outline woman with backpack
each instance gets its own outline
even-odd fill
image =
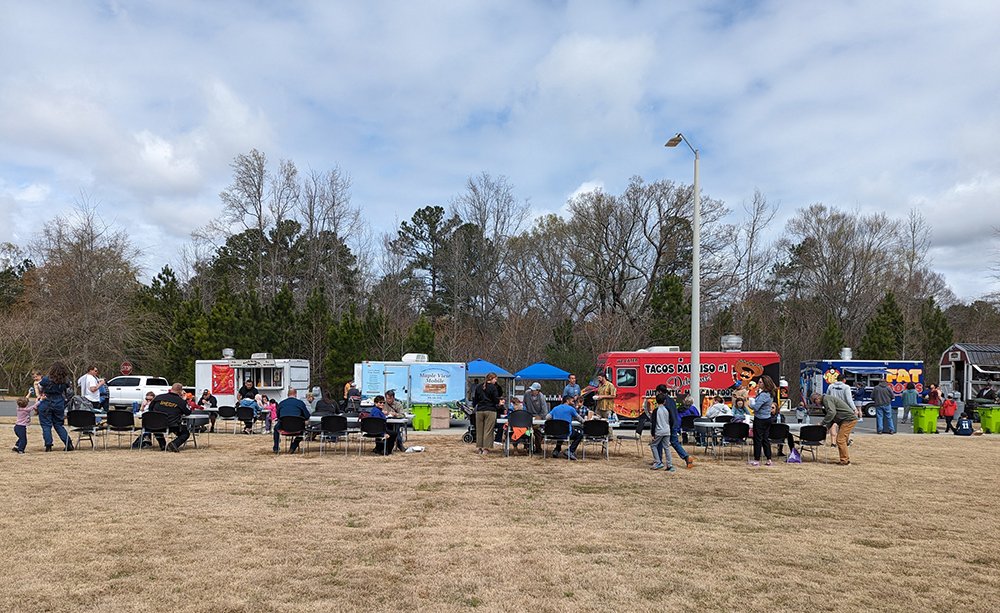
[[[71,387],[71,377],[68,369],[62,362],[54,362],[47,375],[43,377],[39,383],[39,387],[45,398],[40,402],[37,410],[46,452],[52,451],[53,441],[51,431],[53,427],[64,444],[66,451],[70,451],[74,449],[72,442],[63,424],[66,401],[65,394]]]

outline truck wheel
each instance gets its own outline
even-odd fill
[[[863,406],[863,412],[867,417],[872,418],[876,417],[876,409],[875,404],[871,403]]]

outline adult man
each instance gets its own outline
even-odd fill
[[[248,378],[238,390],[238,400],[243,400],[245,399],[254,400],[259,393],[258,389],[254,385],[252,380]]]
[[[575,396],[564,394],[562,399],[562,403],[552,408],[546,416],[546,419],[560,420],[569,422],[570,426],[570,446],[567,452],[566,457],[570,460],[578,460],[574,453],[583,437],[583,432],[571,426],[574,420],[579,422],[583,419],[571,404]],[[563,441],[558,439],[552,457],[556,458],[560,455]]]
[[[855,406],[854,399],[854,393],[850,385],[846,384],[844,373],[839,373],[836,381],[829,386],[826,393],[842,399],[848,406]],[[835,446],[838,433],[836,423],[828,429],[830,446]]]
[[[603,373],[597,375],[598,386],[594,396],[595,404],[595,412],[596,416],[602,419],[608,420],[614,410],[614,401],[617,392],[615,386],[608,381]],[[609,438],[614,439],[613,430],[609,427]],[[571,380],[575,381],[575,377],[571,377]]]
[[[986,385],[981,388],[978,392],[976,397],[980,400],[984,400],[988,402],[995,402],[997,399],[997,394],[992,385]]]
[[[98,412],[101,408],[100,388],[105,382],[103,378],[98,378],[98,369],[96,365],[90,365],[87,369],[86,373],[79,378],[78,382],[80,389],[80,395],[92,404],[93,409]]]
[[[174,441],[167,443],[163,434],[159,433],[154,434],[162,451],[164,449],[178,453],[191,434],[181,418],[191,413],[187,402],[184,398],[183,384],[174,382],[169,392],[155,396],[149,408],[149,412],[156,412],[166,414],[169,431],[175,435]],[[141,440],[137,441],[141,445]]]
[[[850,465],[848,450],[848,444],[851,432],[857,423],[859,410],[851,404],[846,403],[841,397],[828,394],[824,395],[814,392],[812,399],[814,403],[822,403],[825,413],[822,425],[828,428],[835,424],[839,428],[836,442],[839,455],[839,465]]]
[[[346,411],[351,412],[357,412],[360,410],[362,395],[355,382],[351,381],[348,385],[348,388],[345,393]]]
[[[872,400],[875,406],[876,412],[876,425],[877,433],[882,434],[894,434],[896,430],[893,417],[893,411],[891,404],[894,397],[894,393],[885,380],[881,379],[872,391]]]
[[[563,391],[563,397],[568,395],[574,397],[574,398],[579,396],[581,392],[581,387],[577,383],[577,377],[573,374],[568,375],[568,382]]]
[[[909,382],[901,395],[902,403],[902,413],[900,423],[907,423],[911,418],[910,412],[912,407],[918,404],[918,395],[913,382]]]
[[[303,401],[297,398],[297,390],[294,388],[289,388],[288,393],[288,397],[280,402],[277,407],[277,416],[278,424],[272,428],[273,432],[273,452],[277,454],[280,450],[280,422],[283,417],[298,416],[304,418],[307,422],[311,414]],[[301,435],[293,438],[288,452],[294,454],[302,440]]]
[[[543,419],[548,412],[548,404],[544,396],[541,392],[541,385],[537,382],[533,382],[524,396],[524,409],[531,415],[533,419]],[[537,426],[533,428],[532,436],[534,443],[534,449],[536,452],[541,451],[541,429]]]
[[[405,410],[401,402],[397,400],[393,389],[385,391],[384,405],[381,409],[387,418],[391,418],[400,419],[405,418]],[[406,448],[404,444],[404,429],[398,424],[387,424],[387,429],[395,441],[395,449],[405,452]]]

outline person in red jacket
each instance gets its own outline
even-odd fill
[[[946,420],[946,433],[950,431],[954,431],[954,427],[952,423],[957,408],[957,404],[954,398],[954,394],[949,392],[939,411],[940,415]]]

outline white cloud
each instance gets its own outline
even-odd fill
[[[757,189],[782,205],[781,218],[812,202],[901,216],[916,206],[935,227],[934,263],[963,298],[979,295],[986,266],[980,253],[996,243],[989,230],[998,193],[1000,58],[995,51],[1000,7],[980,2],[793,3],[776,0],[751,3],[407,3],[212,3],[160,0],[146,3],[102,2],[11,3],[0,26],[5,49],[0,58],[0,223],[12,229],[20,216],[64,211],[82,190],[96,195],[123,224],[138,219],[143,240],[163,234],[172,245],[219,212],[218,191],[230,181],[229,162],[254,146],[273,159],[292,159],[303,169],[325,170],[337,164],[353,177],[353,196],[376,224],[388,225],[427,203],[447,205],[471,174],[505,174],[538,213],[563,211],[567,197],[598,181],[611,192],[621,189],[631,175],[690,182],[691,155],[662,149],[664,139],[680,129],[701,149],[702,188],[735,209]],[[20,193],[33,184],[48,189],[30,197]]]

